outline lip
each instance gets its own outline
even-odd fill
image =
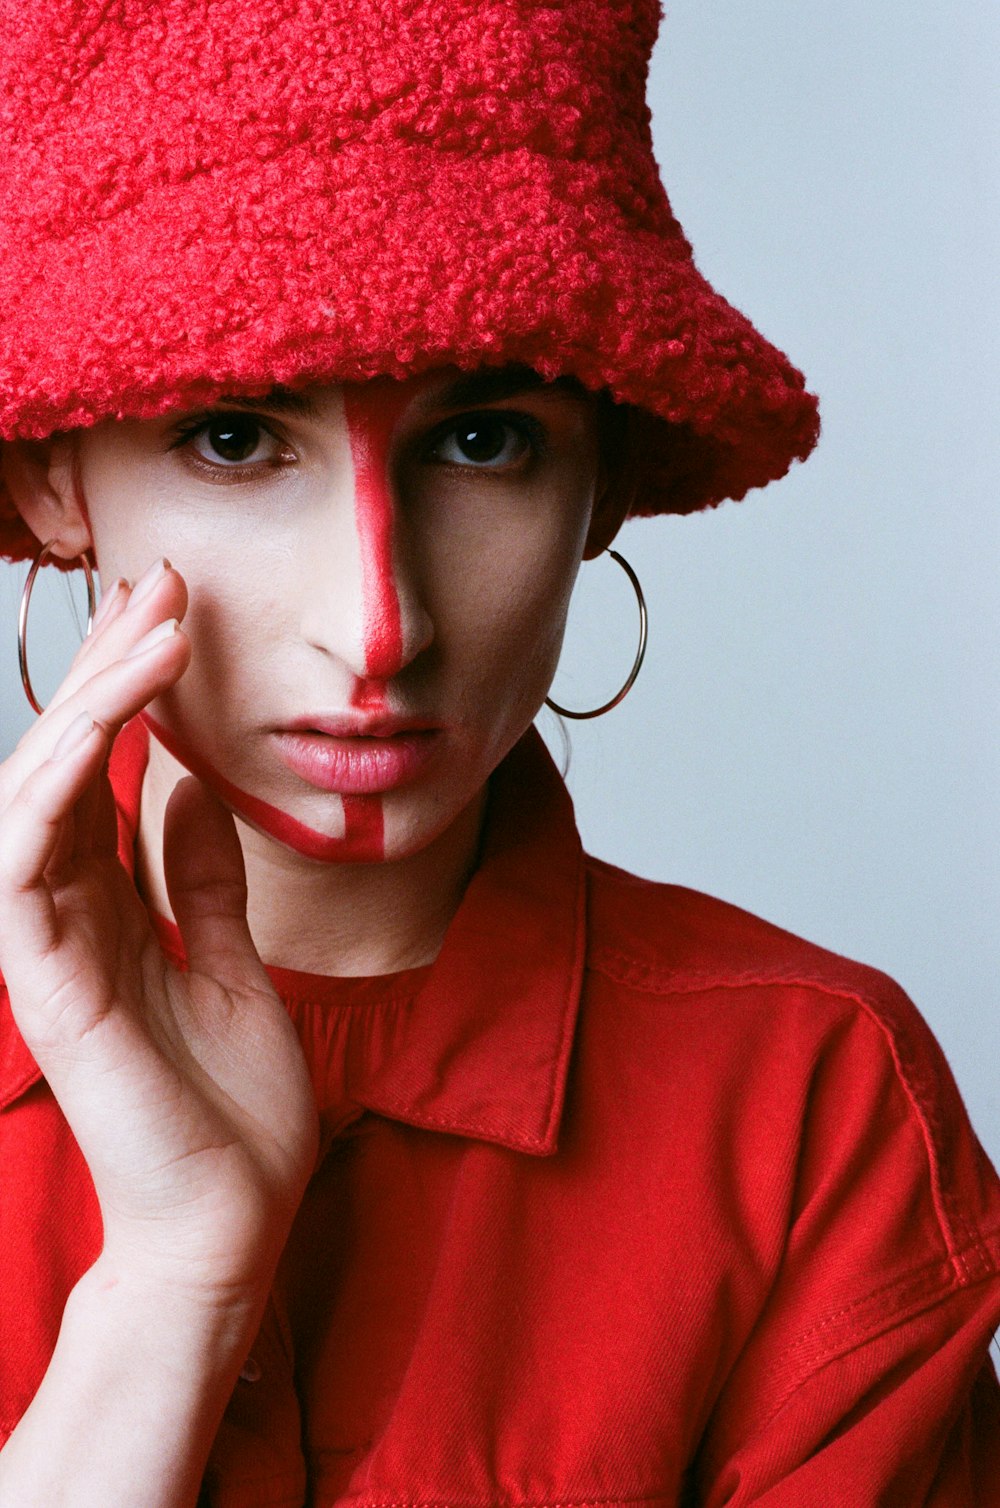
[[[276,730],[281,733],[317,733],[336,738],[391,738],[404,733],[436,730],[439,725],[425,719],[400,717],[385,713],[351,709],[343,712],[310,714],[291,721]]]
[[[342,795],[381,795],[415,779],[436,753],[442,732],[440,727],[383,717],[382,718],[339,716],[304,719],[274,732],[277,755],[290,770],[317,789]]]

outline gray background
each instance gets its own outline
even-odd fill
[[[570,780],[588,847],[624,867],[714,892],[825,945],[890,971],[913,996],[944,1046],[984,1143],[1000,1163],[1000,992],[997,981],[1000,882],[996,695],[1000,682],[998,614],[998,262],[997,57],[1000,53],[1000,11],[993,0],[963,0],[962,6],[861,0],[672,0],[654,60],[651,96],[657,154],[674,204],[705,273],[805,370],[823,405],[824,435],[816,455],[782,482],[703,517],[628,524],[621,540],[651,601],[652,637],[648,662],[630,699],[602,721],[571,727]],[[584,567],[554,695],[569,706],[591,706],[615,689],[631,659],[636,626],[632,591],[611,561]],[[6,752],[30,718],[17,679],[13,629],[23,569],[0,567],[0,743]],[[39,688],[47,695],[71,653],[73,630],[63,583],[47,583],[33,608]],[[559,728],[547,714],[542,728],[562,758]]]

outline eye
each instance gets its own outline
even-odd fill
[[[292,458],[288,447],[258,415],[222,411],[194,416],[175,430],[169,448],[185,451],[191,465],[207,474],[214,472],[220,481],[227,473],[257,472],[262,468],[277,466]]]
[[[212,419],[200,427],[191,438],[196,452],[207,461],[244,465],[272,459],[279,443],[252,415],[230,414]]]
[[[511,416],[486,412],[481,414],[467,415],[441,429],[429,452],[432,458],[469,469],[498,470],[512,469],[533,452],[540,453],[545,443],[541,425],[526,415]]]

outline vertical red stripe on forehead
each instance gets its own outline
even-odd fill
[[[393,510],[388,463],[392,433],[409,396],[404,384],[394,383],[344,385],[344,405],[355,475],[355,509],[361,557],[366,670],[370,677],[387,680],[402,667],[403,637],[400,606],[393,565]]]

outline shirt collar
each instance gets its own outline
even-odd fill
[[[478,1138],[537,1155],[552,1154],[556,1147],[583,976],[585,949],[585,864],[569,795],[536,729],[528,731],[491,777],[481,860],[392,1053],[351,1089],[357,1103],[382,1115],[414,1125]],[[148,732],[137,718],[122,731],[111,754],[110,772],[119,819],[119,857],[132,874],[142,778],[148,755]],[[0,1001],[0,1109],[23,1093],[42,1077],[12,1020],[5,994]]]

